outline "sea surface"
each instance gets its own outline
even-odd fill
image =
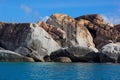
[[[99,63],[101,64],[93,63],[51,63],[53,62],[47,63],[42,63],[38,62],[34,63],[26,62],[0,62],[0,80],[120,80],[120,64],[103,64]]]

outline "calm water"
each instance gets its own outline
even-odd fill
[[[84,63],[11,63],[1,62],[0,65],[0,80],[120,80],[120,65],[118,64],[100,64]]]

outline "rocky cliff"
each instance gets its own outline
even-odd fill
[[[41,61],[68,62],[107,62],[120,63],[119,55],[120,53],[120,48],[119,44],[120,40],[120,24],[118,24],[114,25],[106,22],[101,16],[97,14],[85,15],[75,18],[73,18],[65,14],[53,14],[48,18],[46,22],[42,22],[40,21],[35,24],[29,23],[8,23],[0,22],[0,61],[32,61],[30,62],[37,61]]]

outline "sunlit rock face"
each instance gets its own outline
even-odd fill
[[[102,53],[100,57],[101,62],[111,62],[116,63],[114,62],[118,63],[116,62],[120,63],[120,43],[119,42],[117,43],[110,43],[102,47],[100,51]]]
[[[52,25],[48,24],[44,22],[39,22],[37,23],[39,27],[43,28],[47,33],[49,33],[52,38],[61,46],[63,45],[63,43],[67,36],[65,31],[62,30],[62,29]]]
[[[120,42],[120,34],[119,27],[118,26],[120,25],[115,25],[115,26],[112,24],[106,22],[102,17],[103,16],[101,16],[97,14],[92,14],[90,15],[86,15],[75,18],[75,19],[85,26],[89,31],[90,32],[92,36],[96,47],[99,49],[103,46],[111,42]]]
[[[79,22],[72,18],[67,15],[63,14],[54,14],[52,15],[48,18],[48,19],[46,23],[51,24],[49,25],[53,25],[57,27],[62,29],[62,30],[66,32],[67,36],[66,35],[66,39],[63,43],[63,47],[67,47],[77,45],[86,47],[93,46],[94,48],[94,45],[93,40],[91,35],[87,29],[88,28],[84,27],[85,26],[79,23]]]
[[[37,60],[41,60],[45,55],[49,55],[52,51],[59,49],[60,47],[57,42],[54,41],[51,37],[44,29],[40,27],[36,24],[24,23],[14,23],[16,24],[12,23],[0,23],[0,47],[1,47],[8,50],[14,51],[25,56],[27,56],[35,58]]]

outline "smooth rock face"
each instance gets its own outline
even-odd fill
[[[64,40],[65,38],[66,40],[67,34],[66,36],[66,32],[59,28],[52,25],[48,24],[44,22],[38,22],[37,25],[38,23],[39,27],[42,27],[45,31],[49,33],[54,40],[55,40],[61,47]]]
[[[53,25],[60,28],[64,31],[66,32],[67,36],[66,40],[64,41],[62,46],[65,47],[67,47],[77,45],[86,47],[93,46],[94,46],[93,40],[91,35],[84,25],[79,24],[79,22],[72,18],[64,14],[54,14],[52,15],[48,18],[48,19],[46,23]]]
[[[51,60],[53,60],[60,57],[69,57],[72,61],[73,62],[99,62],[99,54],[97,52],[99,51],[96,49],[89,48],[87,47],[73,46],[72,47],[61,49],[60,49],[56,51],[52,52],[50,56]]]
[[[75,18],[75,19],[84,25],[86,25],[84,26],[88,29],[92,36],[96,47],[97,48],[99,49],[103,47],[101,46],[103,46],[111,42],[120,42],[120,34],[119,27],[118,26],[120,25],[116,25],[115,28],[113,25],[106,22],[103,20],[105,19],[101,18],[103,17],[97,14],[92,14],[94,15],[86,15]]]
[[[23,61],[26,62],[34,62],[33,58],[25,57],[17,53],[7,50],[0,50],[0,61],[4,61],[15,62],[19,62]]]
[[[20,24],[7,23],[3,23],[1,24],[0,25],[0,47],[1,47],[8,50],[14,51],[22,55],[31,57],[38,60],[42,58],[46,55],[50,55],[51,52],[56,50],[60,48],[60,47],[57,42],[55,42],[52,38],[44,29],[40,27],[36,24],[25,23],[24,25],[24,23]]]
[[[106,45],[101,48],[100,52],[102,53],[100,57],[101,62],[111,62],[115,63],[120,62],[120,56],[119,58],[120,54],[120,43],[110,43]]]

